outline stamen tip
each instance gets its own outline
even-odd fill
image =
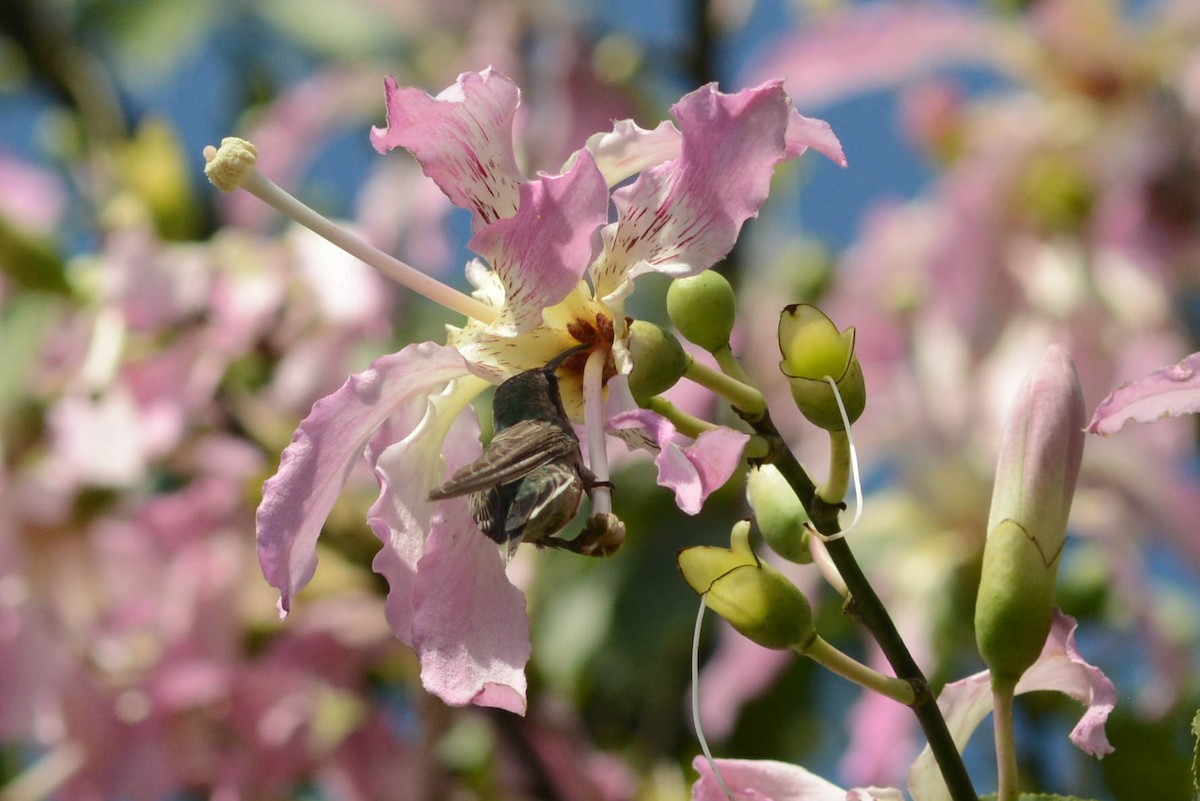
[[[247,140],[234,137],[227,137],[222,140],[219,150],[210,145],[205,147],[203,154],[206,160],[205,173],[211,183],[223,192],[230,192],[239,187],[246,176],[254,170],[257,155],[255,146]]]

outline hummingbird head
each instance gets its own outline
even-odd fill
[[[544,366],[525,371],[506,380],[497,388],[493,401],[493,417],[496,430],[501,430],[524,420],[534,419],[560,421],[565,426],[569,426],[568,418],[562,404],[555,372],[566,359],[586,349],[593,347],[594,343],[581,343],[557,355]]]

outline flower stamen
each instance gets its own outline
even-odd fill
[[[608,360],[609,351],[597,347],[589,356],[584,368],[582,391],[584,406],[584,419],[588,449],[589,468],[595,476],[595,483],[591,496],[593,515],[612,513],[610,473],[607,458],[607,448],[601,397],[605,367]]]
[[[494,321],[500,313],[495,308],[448,286],[377,248],[313,210],[264,176],[255,168],[256,150],[252,143],[235,137],[225,137],[219,149],[209,145],[203,151],[206,161],[205,173],[214,186],[226,193],[241,188],[278,210],[286,216],[334,244],[403,286],[445,307],[486,324]]]

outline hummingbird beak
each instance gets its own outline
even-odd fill
[[[558,354],[548,362],[543,369],[552,375],[566,359],[587,349],[594,347],[594,343],[581,343]]]

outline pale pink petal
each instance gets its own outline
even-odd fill
[[[413,624],[414,646],[421,660],[422,685],[450,705],[474,704],[505,709],[518,714],[524,714],[526,682],[523,669],[530,656],[529,624],[523,594],[506,579],[504,560],[494,542],[484,536],[471,518],[464,498],[441,503],[421,561],[412,593],[416,614]]]
[[[945,3],[882,3],[846,6],[792,36],[781,39],[769,56],[750,68],[748,83],[784,75],[787,92],[802,107],[811,107],[861,92],[894,85],[942,65],[996,61],[999,50],[994,46],[999,34],[986,17],[976,11]]]
[[[373,561],[373,569],[387,580],[389,587],[385,610],[389,626],[404,643],[413,645],[414,587],[426,539],[430,532],[438,505],[428,499],[428,493],[455,470],[481,456],[478,420],[470,407],[459,413],[473,391],[469,389],[461,397],[453,386],[425,405],[415,404],[399,410],[385,421],[373,435],[366,449],[367,457],[380,483],[380,495],[367,514],[368,523],[383,545]]]
[[[682,136],[677,128],[669,121],[664,121],[652,130],[642,129],[631,120],[619,120],[614,123],[612,131],[596,133],[588,138],[585,147],[593,156],[608,185],[613,186],[647,168],[679,157],[682,147]]]
[[[1101,402],[1086,430],[1090,432],[1106,436],[1116,434],[1130,420],[1146,424],[1167,417],[1200,412],[1200,353],[1194,353],[1177,364],[1157,369],[1142,379],[1120,386]]]
[[[643,171],[635,182],[612,193],[619,221],[604,230],[606,253],[593,272],[597,296],[604,297],[615,291],[626,279],[652,270],[679,276],[696,274],[729,253],[745,220],[756,215],[767,194],[775,165],[790,156],[787,138],[793,110],[778,81],[734,94],[722,94],[711,84],[685,96],[672,109],[684,137],[681,157]]]
[[[1015,688],[1017,694],[1042,690],[1054,690],[1064,693],[1085,705],[1085,713],[1070,735],[1072,742],[1091,755],[1101,757],[1113,750],[1107,740],[1103,727],[1115,703],[1115,689],[1111,681],[1097,668],[1084,661],[1075,649],[1074,634],[1077,623],[1058,610],[1045,646],[1038,660],[1022,677]],[[939,695],[938,702],[952,737],[961,752],[979,725],[993,708],[990,673],[984,671],[947,685]],[[909,775],[909,790],[913,797],[926,801],[942,801],[950,796],[927,746],[913,763]]]
[[[477,73],[463,73],[457,82],[434,98],[420,89],[400,88],[393,78],[386,78],[387,126],[372,128],[371,143],[381,153],[401,145],[413,153],[427,174],[454,204],[472,212],[475,230],[498,219],[509,217],[516,211],[521,177],[513,151],[513,120],[519,101],[519,89],[510,81],[492,69]]]
[[[793,158],[803,154],[810,147],[840,166],[847,167],[847,161],[841,144],[828,123],[822,120],[801,115],[796,109],[792,107],[785,136],[788,158]]]
[[[705,431],[692,444],[680,444],[687,441],[667,419],[647,410],[639,409],[620,413],[607,421],[609,428],[617,432],[635,430],[657,445],[659,451],[655,461],[659,471],[657,483],[674,491],[678,507],[686,513],[693,515],[699,512],[708,495],[727,481],[740,462],[742,450],[749,438],[748,434],[723,427]]]
[[[609,196],[607,187],[590,154],[584,150],[567,173],[560,176],[544,176],[521,185],[519,208],[514,216],[496,221],[479,231],[468,245],[489,261],[505,288],[506,314],[520,332],[542,322],[542,310],[558,303],[575,287],[599,250],[598,230],[607,218]]]
[[[716,765],[736,801],[845,801],[848,797],[846,791],[796,765],[768,760],[716,759]],[[727,797],[712,772],[710,765],[703,756],[693,758],[693,767],[700,775],[692,789],[692,801],[726,801]]]
[[[257,511],[257,533],[260,563],[267,582],[281,591],[280,610],[286,613],[296,592],[310,580],[316,567],[315,545],[322,526],[349,473],[371,435],[395,410],[415,405],[425,407],[429,393],[437,392],[453,379],[466,374],[465,362],[455,350],[421,342],[377,360],[365,371],[350,378],[340,389],[318,402],[296,432],[291,443],[283,453],[277,473],[263,485],[263,499]]]

